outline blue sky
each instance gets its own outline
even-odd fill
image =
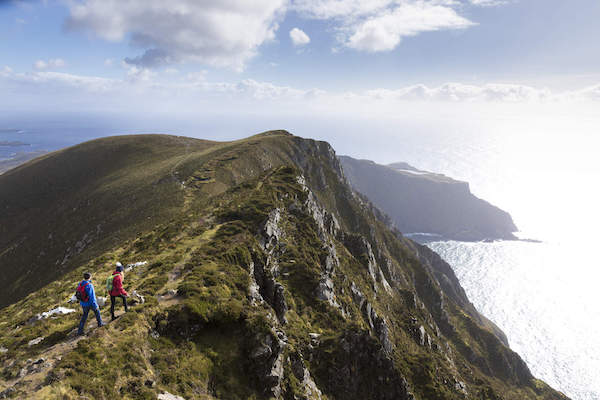
[[[446,27],[442,21],[435,29],[403,37],[398,45],[382,51],[357,50],[346,46],[336,38],[342,30],[354,24],[351,13],[317,18],[282,0],[259,2],[271,3],[282,10],[272,20],[274,38],[258,38],[251,50],[256,55],[243,59],[243,66],[226,65],[216,66],[204,61],[201,52],[195,60],[185,59],[151,67],[158,70],[170,68],[183,72],[204,71],[213,79],[231,81],[247,79],[272,82],[278,85],[339,91],[378,88],[394,88],[421,83],[433,87],[448,82],[475,83],[506,82],[565,89],[570,85],[584,86],[600,82],[600,25],[600,2],[588,0],[515,0],[484,6],[464,2],[456,5],[440,6],[448,1],[391,1],[381,10],[390,10],[402,3],[432,4],[451,10],[472,25],[455,29]],[[94,23],[93,16],[83,21],[75,28],[69,28],[68,21],[76,4],[92,7],[96,1],[5,1],[0,8],[0,64],[21,72],[32,71],[37,60],[63,59],[65,66],[49,66],[45,69],[80,75],[119,78],[123,73],[122,60],[140,55],[145,49],[132,45],[132,39],[139,27],[125,26],[124,37],[107,41],[98,30],[84,25]],[[298,27],[310,37],[310,43],[294,47],[288,33]],[[326,7],[327,1],[315,1],[312,8]],[[105,60],[113,60],[113,66],[105,66]],[[119,12],[121,7],[116,6],[108,12]],[[344,3],[344,0],[330,0],[329,3]],[[160,33],[176,35],[176,31]],[[144,0],[136,6],[144,7]]]
[[[431,104],[420,112],[426,115],[442,103],[505,104],[575,102],[596,103],[600,95],[600,0],[341,0],[171,0],[167,2],[160,0],[0,0],[0,106],[9,111],[115,111],[137,113],[150,111],[186,114],[239,112],[263,113],[267,110],[298,116],[307,110],[324,118],[341,110],[392,114],[424,102]]]

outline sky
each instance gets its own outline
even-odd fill
[[[600,97],[600,0],[169,0],[0,0],[0,108],[2,113],[116,113],[141,116],[152,114],[195,123],[204,117],[204,128],[224,129],[232,122],[205,124],[222,116],[237,116],[251,129],[265,130],[292,120],[291,129],[310,119],[341,122],[363,117],[364,123],[413,118],[414,123],[437,116],[441,125],[446,115],[457,118],[506,115],[575,113],[594,114]]]

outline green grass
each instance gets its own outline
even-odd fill
[[[267,399],[260,368],[250,355],[264,341],[285,333],[286,343],[282,352],[282,399],[301,398],[303,385],[293,374],[291,360],[300,356],[326,399],[386,398],[406,379],[417,399],[463,399],[454,387],[454,379],[466,382],[469,393],[479,399],[537,399],[562,398],[542,382],[511,371],[520,365],[518,357],[502,344],[491,331],[479,323],[474,310],[463,309],[444,293],[433,271],[418,260],[414,245],[387,229],[384,218],[367,202],[358,202],[337,174],[335,161],[324,143],[305,140],[277,132],[226,144],[163,136],[108,138],[46,156],[0,178],[0,188],[9,187],[17,194],[0,196],[0,206],[16,207],[5,236],[0,236],[0,264],[31,265],[32,271],[3,293],[5,305],[0,314],[0,345],[9,351],[0,354],[0,389],[12,385],[29,358],[47,357],[53,364],[34,383],[21,380],[15,397],[78,399],[152,399],[163,390],[190,399]],[[93,273],[99,295],[117,259],[123,262],[149,261],[125,275],[125,288],[147,298],[104,328],[92,329],[87,337],[76,343],[71,336],[81,314],[72,314],[29,324],[30,317],[60,305],[65,306],[84,270]],[[266,263],[267,255],[261,246],[261,227],[273,209],[280,209],[282,236],[270,255],[277,260],[277,269],[265,273],[284,287],[287,324],[279,323],[271,304],[250,299],[251,264]],[[316,298],[315,291],[325,271],[326,252],[318,225],[302,206],[309,197],[296,178],[302,172],[319,203],[340,222],[340,231],[326,235],[338,252],[339,263],[331,277],[337,302],[344,312]],[[33,262],[42,249],[53,260],[96,222],[102,221],[101,238],[59,267]],[[370,242],[377,261],[393,290],[388,294],[380,283],[374,284],[366,268],[367,256],[347,247],[349,238],[361,236]],[[350,288],[354,283],[375,312],[386,321],[393,351],[385,352],[377,332],[369,327],[366,306],[355,303]],[[65,201],[59,189],[18,187],[17,180],[41,174],[41,169],[50,169],[49,181],[74,194]],[[29,254],[14,238],[25,233],[44,245]],[[438,349],[419,346],[414,332],[422,324]],[[33,223],[41,192],[50,212],[40,223]],[[46,244],[50,228],[62,244]],[[27,211],[17,208],[16,196],[25,196]],[[83,163],[82,172],[67,173],[66,167]],[[31,348],[27,342],[41,336],[46,339]],[[85,175],[90,167],[101,167],[97,174]],[[15,229],[17,216],[23,217],[23,228]],[[105,165],[115,151],[120,159]],[[308,333],[320,334],[315,343]],[[436,323],[444,333],[436,337]],[[102,309],[103,317],[108,320],[107,307]],[[443,298],[446,309],[438,307]]]

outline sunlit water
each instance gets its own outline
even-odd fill
[[[542,243],[508,241],[491,243],[433,242],[428,245],[441,255],[453,268],[471,300],[480,311],[502,328],[507,335],[512,349],[519,353],[527,363],[534,375],[576,400],[600,400],[600,262],[597,234],[600,224],[599,195],[600,169],[596,152],[599,147],[600,121],[590,121],[562,127],[559,119],[554,126],[539,124],[520,126],[516,124],[501,125],[475,133],[459,129],[441,134],[404,137],[406,145],[400,146],[398,160],[407,161],[420,168],[442,173],[470,182],[473,193],[510,212],[521,231],[519,237],[539,239]]]

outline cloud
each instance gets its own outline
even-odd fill
[[[34,64],[34,68],[38,70],[55,69],[62,68],[66,66],[66,62],[63,59],[59,58],[54,58],[56,59],[51,59],[47,61],[43,60],[37,60]]]
[[[354,49],[372,52],[389,51],[394,49],[401,41],[402,37],[414,36],[423,32],[447,29],[463,29],[476,24],[458,15],[454,9],[445,6],[433,5],[423,2],[418,2],[413,4],[404,4],[396,8],[367,19],[351,28],[352,32],[345,42],[346,46]]]
[[[356,92],[337,92],[325,91],[318,88],[301,88],[250,79],[235,81],[210,80],[207,71],[174,74],[164,69],[156,70],[125,64],[122,78],[105,78],[50,71],[16,72],[7,67],[0,68],[0,92],[4,93],[4,103],[0,98],[0,107],[20,108],[31,111],[53,107],[80,111],[107,110],[118,112],[124,110],[135,112],[192,112],[202,109],[221,113],[225,110],[242,110],[261,112],[267,110],[278,113],[313,110],[324,115],[343,112],[394,115],[413,106],[431,111],[452,106],[469,108],[481,105],[502,105],[510,107],[555,105],[559,108],[570,104],[569,109],[584,108],[597,108],[600,98],[600,84],[581,89],[562,92],[553,92],[547,89],[524,85],[503,83],[490,83],[478,85],[459,83],[448,83],[433,87],[421,84],[397,88],[382,88]]]
[[[491,83],[479,86],[459,83],[447,83],[438,87],[430,88],[425,85],[420,84],[394,90],[384,89],[377,89],[364,92],[368,98],[379,100],[435,101],[446,102],[490,102],[513,103],[555,101],[564,99],[567,94],[553,94],[547,89],[540,89],[525,85],[511,84],[503,84]]]
[[[278,28],[277,23],[285,11],[286,0],[208,0],[202,1],[188,0],[85,0],[81,2],[72,2],[70,8],[71,13],[66,23],[67,28],[90,32],[109,41],[120,41],[127,37],[134,47],[141,49],[142,53],[125,60],[129,63],[142,67],[147,67],[184,62],[194,62],[219,67],[225,67],[241,70],[249,59],[255,55],[259,46],[273,39]]]
[[[490,6],[494,6],[503,5],[508,3],[508,0],[469,0],[471,4],[478,6],[484,6],[482,7]]]
[[[460,8],[462,3],[455,0],[320,0],[313,1],[306,0],[294,0],[291,8],[306,18],[334,21],[337,37],[342,46],[361,51],[372,52],[390,51],[396,48],[404,37],[415,36],[424,32],[452,29],[464,29],[477,24],[460,15],[454,8]]]
[[[396,2],[392,0],[295,0],[292,5],[293,9],[308,18],[319,19],[354,18],[375,13],[383,10]]]
[[[298,28],[292,28],[294,29],[290,30],[289,35],[292,41],[295,46],[302,46],[307,44],[311,41],[310,40],[309,36],[303,31]]]
[[[58,72],[45,71],[29,73],[22,73],[14,72],[11,68],[6,67],[3,73],[0,73],[0,77],[4,78],[5,83],[10,83],[14,87],[20,88],[31,87],[36,89],[32,92],[42,94],[45,92],[49,94],[56,93],[56,90],[66,90],[71,89],[82,90],[86,92],[105,92],[115,90],[120,87],[121,82],[114,79],[90,76],[84,76]]]

